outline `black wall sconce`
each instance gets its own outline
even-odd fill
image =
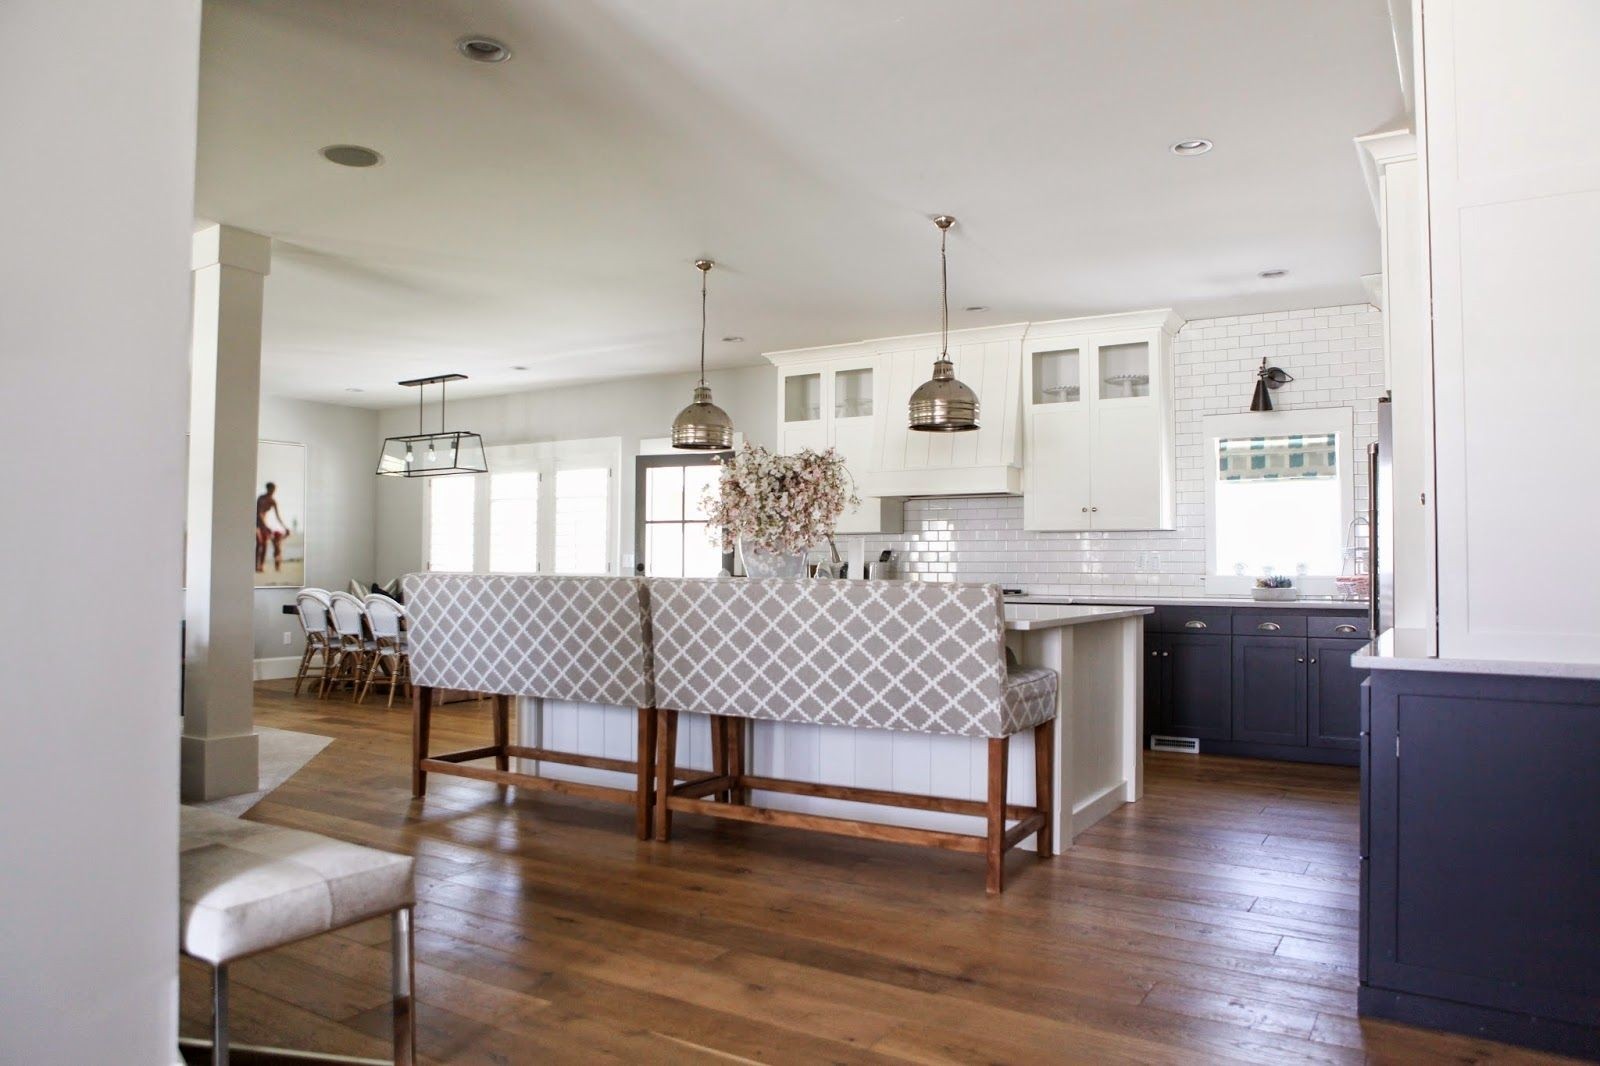
[[[1285,384],[1294,381],[1293,377],[1279,367],[1269,367],[1264,357],[1258,373],[1258,378],[1250,406],[1251,412],[1266,412],[1274,410],[1270,394]]]

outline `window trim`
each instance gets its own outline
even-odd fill
[[[645,561],[643,557],[646,552],[647,470],[655,468],[702,466],[718,464],[729,452],[722,451],[708,452],[679,451],[671,454],[640,454],[635,458],[634,533],[635,554],[634,573],[641,576],[645,574]],[[722,567],[730,574],[734,573],[734,552],[722,552]],[[679,525],[698,524],[680,520]]]
[[[1349,407],[1307,408],[1267,412],[1207,416],[1202,419],[1200,460],[1204,474],[1205,573],[1203,586],[1210,592],[1232,595],[1248,595],[1256,575],[1217,575],[1216,443],[1219,439],[1250,436],[1336,433],[1337,439],[1341,508],[1341,546],[1355,514],[1355,489],[1358,473],[1354,461],[1354,409]],[[1309,574],[1298,584],[1302,595],[1329,596],[1336,594],[1335,574]]]

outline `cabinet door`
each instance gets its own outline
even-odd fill
[[[1306,743],[1307,709],[1307,642],[1304,638],[1238,636],[1233,639],[1233,694],[1232,723],[1234,740],[1302,746]]]
[[[1163,409],[1151,392],[1156,357],[1155,342],[1146,333],[1138,340],[1117,336],[1098,338],[1089,345],[1091,378],[1087,384],[1093,413],[1091,478],[1093,499],[1090,507],[1092,528],[1100,530],[1135,530],[1159,528],[1162,520],[1163,451],[1167,437],[1161,422]]]
[[[1164,653],[1167,649],[1165,636],[1146,631],[1144,648],[1145,652],[1144,717],[1146,734],[1171,734],[1167,719],[1166,674]]]
[[[1309,676],[1308,687],[1308,744],[1313,747],[1334,748],[1356,750],[1359,746],[1361,686],[1367,672],[1351,666],[1350,656],[1364,644],[1361,640],[1333,638],[1312,638],[1307,643]]]
[[[1217,740],[1231,739],[1232,674],[1230,660],[1231,638],[1225,635],[1169,634],[1164,637],[1163,660],[1165,676],[1165,717],[1170,735]]]
[[[781,373],[779,384],[779,409],[778,446],[781,453],[791,454],[806,448],[820,449],[829,446],[828,421],[824,416],[825,405],[828,401],[825,374],[821,367],[799,367]]]
[[[1061,404],[1060,409],[1042,410],[1033,414],[1026,470],[1027,483],[1024,498],[1024,525],[1028,530],[1091,530],[1091,438],[1089,413],[1080,406]]]

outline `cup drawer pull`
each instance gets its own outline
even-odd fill
[[[1199,620],[1189,620],[1184,623],[1186,628],[1195,629],[1204,629],[1208,628],[1207,623]]]
[[[1259,623],[1257,627],[1258,631],[1262,631],[1273,632],[1281,629],[1281,625],[1277,623],[1268,621]]]
[[[1341,624],[1333,628],[1336,633],[1353,633],[1357,632],[1357,627],[1350,624]]]

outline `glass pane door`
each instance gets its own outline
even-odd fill
[[[1104,345],[1098,347],[1100,376],[1099,397],[1104,400],[1145,397],[1150,395],[1151,366],[1149,342],[1142,342]]]
[[[720,476],[720,467],[715,456],[640,456],[638,463],[636,549],[640,557],[635,571],[651,577],[716,577],[731,562],[722,552],[718,530],[708,522],[704,502],[707,492],[714,491]]]

